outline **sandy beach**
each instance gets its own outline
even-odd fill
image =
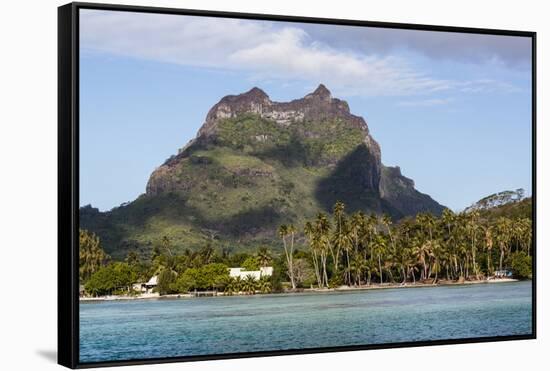
[[[279,294],[310,293],[323,293],[347,291],[374,290],[415,288],[445,286],[474,285],[477,284],[493,284],[519,281],[517,279],[507,278],[499,278],[497,279],[470,280],[461,282],[457,281],[440,280],[436,283],[417,282],[413,283],[409,282],[405,283],[385,283],[381,284],[377,283],[369,285],[353,286],[341,286],[334,288],[307,288],[294,291],[287,290]],[[152,294],[145,294],[130,296],[115,295],[96,297],[80,297],[80,302],[91,302],[121,300],[155,300],[174,299],[193,298],[196,296],[192,293],[182,294],[172,294],[160,296],[157,292]],[[230,296],[222,292],[218,292],[216,297]],[[233,294],[236,296],[253,296],[248,294]],[[253,295],[267,295],[262,293],[258,292]],[[280,293],[269,293],[269,295],[275,295]]]

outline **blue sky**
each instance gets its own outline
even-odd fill
[[[209,109],[225,95],[244,92],[255,86],[261,87],[274,101],[285,101],[301,97],[310,92],[320,83],[324,83],[334,96],[348,101],[352,112],[365,118],[374,137],[381,144],[383,164],[400,166],[404,175],[415,180],[416,188],[454,210],[460,210],[486,195],[508,189],[524,188],[531,193],[531,98],[530,39],[517,37],[301,24],[284,22],[267,22],[168,15],[82,10],[81,15],[80,93],[81,205],[91,204],[105,211],[143,194],[150,173],[195,136]]]

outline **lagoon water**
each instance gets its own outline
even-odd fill
[[[371,344],[494,336],[531,334],[532,330],[532,310],[531,281],[506,283],[356,291],[346,292],[242,296],[164,300],[111,301],[80,304],[80,362],[89,362],[230,353]]]

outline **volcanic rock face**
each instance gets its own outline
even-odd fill
[[[256,87],[245,93],[234,96],[226,96],[209,111],[205,122],[199,131],[199,136],[212,134],[215,130],[217,122],[221,119],[235,117],[244,113],[255,113],[264,118],[273,120],[280,125],[284,126],[305,121],[320,121],[328,119],[340,118],[349,124],[362,130],[368,135],[368,127],[363,118],[351,114],[347,102],[332,97],[330,92],[322,83],[315,91],[302,98],[288,102],[272,102],[266,93]],[[373,145],[378,146],[374,141]]]
[[[216,143],[219,124],[226,120],[252,114],[275,123],[282,128],[294,129],[304,122],[321,124],[336,120],[344,123],[349,129],[357,129],[368,152],[368,165],[364,170],[369,174],[363,174],[365,187],[371,190],[377,190],[380,181],[381,171],[381,157],[379,144],[370,136],[367,124],[363,118],[351,114],[347,102],[333,97],[330,92],[322,83],[313,92],[300,99],[287,102],[273,102],[264,91],[256,87],[243,94],[226,96],[210,109],[202,126],[198,132],[197,137],[180,150],[178,155],[171,158],[153,173],[147,185],[147,194],[157,194],[171,189],[164,176],[168,173],[168,169],[177,164],[180,159],[188,157],[194,147]],[[313,138],[321,134],[314,131],[298,130],[302,139]],[[259,134],[254,137],[258,142],[268,142],[275,139],[266,134]],[[341,158],[334,157],[331,166]]]
[[[417,191],[412,180],[403,176],[399,168],[385,167],[381,162],[380,146],[372,137],[364,119],[351,113],[347,102],[333,97],[325,85],[320,85],[316,90],[302,98],[287,102],[274,102],[259,87],[242,94],[226,96],[210,109],[196,137],[152,173],[146,187],[146,193],[135,200],[105,213],[81,209],[81,226],[99,234],[109,253],[114,256],[123,256],[130,249],[137,249],[146,253],[152,244],[162,236],[169,236],[180,248],[198,248],[210,243],[252,247],[260,243],[277,248],[276,228],[283,223],[292,223],[300,228],[320,211],[330,212],[336,200],[344,202],[348,213],[359,210],[369,213],[387,213],[396,220],[423,211],[439,214],[444,208],[428,196]]]

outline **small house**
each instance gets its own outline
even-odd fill
[[[240,267],[235,267],[233,268],[229,268],[229,273],[230,277],[237,278],[235,277],[240,277],[240,279],[244,279],[249,276],[253,277],[255,280],[259,280],[261,277],[266,276],[271,276],[273,273],[273,267],[261,267],[260,270],[251,271],[247,271]]]
[[[152,293],[155,288],[157,287],[158,283],[158,276],[156,275],[154,276],[152,276],[149,281],[142,285],[142,291],[148,294]]]

